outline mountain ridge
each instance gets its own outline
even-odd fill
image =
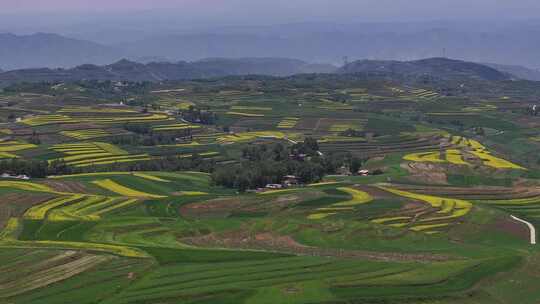
[[[50,67],[61,67],[65,68],[79,65],[88,62],[96,64],[106,64],[115,60],[122,56],[122,52],[112,47],[85,40],[69,38],[57,34],[45,33],[36,33],[29,35],[17,35],[9,33],[0,33],[0,67],[4,70]]]
[[[492,63],[480,63],[493,68],[503,72],[509,73],[521,79],[536,81],[540,81],[540,69],[533,69],[518,65],[507,65]]]
[[[451,80],[468,79],[494,81],[509,80],[516,79],[516,77],[508,73],[503,72],[488,66],[476,63],[440,57],[435,57],[411,61],[381,60],[361,60],[350,63],[338,69],[337,73],[344,74],[349,74],[364,73],[376,75],[385,75],[399,77],[404,77],[412,79],[417,79],[426,76],[442,80]]]
[[[322,64],[311,64],[300,60],[281,58],[241,58],[237,59],[217,58],[210,58],[193,62],[180,61],[175,63],[165,62],[152,62],[145,64],[123,59],[108,65],[101,66],[92,64],[86,64],[67,69],[59,68],[55,69],[45,68],[13,70],[0,73],[0,82],[7,83],[12,83],[24,81],[31,82],[38,82],[47,81],[51,82],[60,81],[95,80],[130,81],[147,81],[180,80],[254,74],[274,76],[286,76],[304,73],[327,73],[334,72],[338,67]]]
[[[473,62],[491,62],[504,65],[519,65],[534,69],[540,67],[540,61],[537,54],[540,49],[540,42],[530,38],[539,35],[540,22],[508,22],[503,24],[478,20],[474,22],[454,22],[388,23],[382,22],[341,24],[327,23],[303,23],[268,26],[249,26],[189,29],[175,28],[158,28],[148,31],[134,31],[129,35],[123,30],[115,31],[113,26],[102,28],[94,35],[86,35],[74,29],[64,30],[57,34],[39,33],[28,35],[0,34],[0,68],[7,70],[45,67],[54,68],[58,67],[69,68],[88,63],[102,65],[125,58],[146,63],[160,58],[173,62],[185,60],[192,61],[215,57],[238,58],[253,56],[279,58],[295,58],[309,62],[325,62],[342,65],[344,55],[353,59],[412,60],[441,56],[447,56]]]

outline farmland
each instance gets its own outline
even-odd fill
[[[150,155],[144,154],[130,155],[126,152],[108,143],[100,142],[86,142],[88,143],[64,144],[58,144],[51,147],[52,150],[65,154],[66,156],[59,159],[64,161],[69,165],[77,167],[82,167],[96,165],[102,165],[120,162],[120,163],[129,162],[141,161],[150,159]]]
[[[537,279],[540,274],[540,251],[530,243],[531,230],[514,216],[540,229],[540,173],[538,117],[527,114],[527,103],[540,96],[533,85],[521,88],[519,83],[469,84],[472,89],[455,89],[433,84],[321,75],[283,78],[233,77],[213,80],[168,82],[140,85],[119,85],[106,92],[95,83],[85,83],[89,90],[47,88],[47,84],[16,86],[0,93],[1,99],[11,101],[0,110],[4,122],[0,128],[0,262],[0,303],[78,303],[99,304],[186,303],[444,303],[538,303]]]

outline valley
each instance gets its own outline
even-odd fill
[[[487,77],[459,76],[452,72],[436,78],[354,73],[210,77],[203,79],[143,81],[77,79],[8,83],[0,94],[0,239],[0,303],[110,303],[524,303],[537,303],[540,265],[536,231],[540,228],[540,121],[530,107],[540,102],[540,83],[507,78],[505,74],[486,67],[479,73]]]

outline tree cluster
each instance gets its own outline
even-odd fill
[[[181,112],[181,115],[184,120],[194,123],[199,123],[208,125],[213,124],[214,124],[217,119],[217,118],[216,114],[209,110],[205,109],[200,109],[190,105],[188,109]]]
[[[166,171],[170,172],[181,171],[192,171],[207,172],[209,173],[213,171],[216,165],[215,161],[212,159],[205,159],[195,153],[191,158],[179,157],[175,155],[168,156],[145,161],[141,161],[130,163],[114,163],[109,165],[89,166],[81,169],[82,172],[102,172],[125,171]]]
[[[0,173],[6,173],[12,175],[26,175],[30,177],[37,178],[43,178],[49,175],[57,175],[70,174],[75,172],[75,170],[67,165],[65,162],[60,160],[49,163],[50,162],[39,160],[31,160],[12,159],[0,161]]]
[[[174,130],[154,132],[149,124],[125,124],[124,129],[135,134],[127,135],[116,136],[111,139],[111,142],[118,145],[149,146],[168,144],[174,144],[178,138],[182,138],[190,140],[192,139],[192,128]]]
[[[131,171],[184,171],[188,170],[192,171],[211,172],[215,169],[215,161],[211,159],[205,159],[195,154],[189,158],[174,156],[169,156],[150,160],[131,163],[115,163],[108,165],[91,166],[78,168],[67,165],[63,160],[56,160],[50,163],[46,161],[26,160],[17,159],[0,161],[0,173],[7,173],[11,175],[26,175],[32,178],[43,178],[52,175],[61,175],[94,172]]]
[[[268,144],[254,144],[246,146],[242,151],[242,160],[237,164],[216,168],[212,175],[212,179],[215,184],[244,191],[264,187],[268,184],[279,184],[283,183],[287,175],[294,175],[300,183],[305,184],[320,181],[325,174],[336,173],[340,167],[346,166],[355,172],[361,167],[363,160],[348,153],[337,153],[325,155],[319,154],[316,140],[309,138],[304,142],[288,147],[280,143]]]

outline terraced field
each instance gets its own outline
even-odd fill
[[[7,158],[15,158],[20,157],[15,154],[15,152],[16,152],[34,148],[38,147],[36,145],[22,142],[18,141],[0,141],[0,159]]]
[[[298,123],[299,118],[293,117],[286,117],[282,120],[281,120],[277,126],[278,128],[283,129],[290,129],[295,127]]]
[[[354,154],[368,155],[370,156],[383,155],[391,153],[415,151],[427,151],[439,148],[441,144],[440,137],[413,138],[404,136],[404,137],[387,141],[387,140],[379,142],[366,142],[361,140],[353,141],[339,141],[325,142],[321,144],[321,151],[325,152],[336,151],[350,152]]]
[[[515,81],[493,85],[473,83],[457,90],[455,84],[407,83],[354,76],[316,74],[283,78],[256,76],[158,83],[64,83],[16,86],[0,92],[0,176],[0,303],[21,304],[121,304],[288,303],[447,304],[538,303],[539,251],[530,241],[530,225],[540,230],[540,171],[537,116],[526,114],[527,105],[538,97],[533,85]]]
[[[159,125],[153,126],[152,130],[157,132],[158,131],[171,131],[180,130],[193,129],[197,129],[201,127],[196,125],[191,125],[184,123],[179,123],[177,124]]]
[[[434,212],[419,212],[410,217],[398,215],[390,218],[380,218],[372,220],[373,223],[390,225],[393,227],[406,227],[411,230],[416,231],[421,231],[430,234],[439,233],[441,228],[445,228],[453,222],[466,215],[472,210],[472,204],[468,201],[457,199],[452,199],[414,193],[381,186],[381,189],[400,196],[424,202],[428,204],[433,208],[438,209]]]
[[[247,302],[256,301],[263,294],[280,298],[291,292],[298,303],[314,300],[342,300],[366,297],[396,295],[410,295],[407,285],[422,284],[425,294],[447,293],[472,287],[478,278],[501,271],[518,263],[519,258],[491,254],[489,258],[454,258],[441,252],[437,255],[377,252],[351,244],[335,251],[331,240],[342,228],[330,231],[336,215],[341,221],[354,214],[372,214],[369,226],[387,227],[393,231],[410,231],[411,237],[421,234],[431,236],[451,229],[471,213],[472,204],[466,201],[418,194],[385,186],[378,192],[373,188],[356,189],[350,186],[328,182],[293,191],[278,191],[246,199],[247,205],[252,199],[260,207],[290,201],[278,214],[290,214],[288,221],[277,220],[274,228],[263,226],[265,219],[233,216],[217,225],[212,219],[174,222],[162,221],[163,214],[174,216],[170,211],[176,204],[165,196],[159,199],[165,206],[142,192],[148,193],[153,184],[173,190],[182,185],[198,195],[194,196],[187,190],[180,192],[180,198],[194,207],[205,205],[212,190],[207,178],[198,174],[140,173],[113,172],[54,177],[58,181],[77,180],[84,183],[96,183],[125,196],[66,194],[31,208],[18,220],[12,219],[1,234],[0,246],[17,247],[34,246],[40,250],[12,249],[2,252],[5,268],[14,265],[32,265],[0,277],[3,283],[0,298],[34,304],[44,300],[52,302],[68,296],[90,302],[98,296],[107,303],[136,303],[142,301],[168,302],[172,299],[224,301],[228,298]],[[407,218],[403,214],[416,210],[396,208],[404,213],[399,217],[389,217],[390,209],[380,209],[380,198],[385,193],[424,203],[428,212]],[[258,250],[224,251],[213,247],[214,242],[222,240],[231,247],[237,236],[251,240],[243,245]],[[322,225],[308,234],[293,228],[303,222]],[[125,187],[111,181],[122,180],[133,188],[125,193]],[[242,227],[247,225],[252,236],[243,236]],[[27,189],[48,190],[22,182]],[[71,289],[75,284],[86,284],[84,289]],[[94,288],[103,289],[100,293],[91,295]],[[134,181],[149,188],[136,188]],[[180,242],[174,240],[173,234],[181,235]],[[42,248],[64,248],[55,252]],[[214,212],[211,205],[202,212]],[[305,218],[293,216],[300,211]],[[141,244],[140,250],[130,246]],[[113,281],[116,288],[107,288]],[[234,204],[224,208],[239,208]],[[312,214],[324,214],[328,216],[318,217]],[[185,186],[189,180],[192,186]],[[387,217],[376,216],[385,213]]]
[[[110,136],[112,134],[110,134],[104,130],[99,129],[93,129],[95,130],[90,130],[68,131],[62,131],[61,134],[75,139],[81,140],[85,140],[97,138]]]
[[[458,165],[469,165],[471,164],[464,160],[465,157],[473,161],[479,162],[485,166],[497,169],[512,169],[525,170],[523,167],[498,157],[492,155],[483,145],[476,141],[454,136],[450,139],[452,144],[461,149],[448,149],[441,153],[440,151],[430,152],[412,153],[404,156],[404,160],[415,162],[448,163]]]
[[[52,146],[52,150],[65,154],[67,156],[60,158],[68,164],[77,167],[84,167],[98,165],[103,165],[117,163],[135,162],[140,161],[149,160],[152,158],[147,154],[143,154],[131,155],[127,152],[111,144],[102,142],[86,142],[88,143],[65,144],[60,144]]]
[[[225,143],[246,142],[253,141],[259,138],[276,139],[282,139],[287,136],[284,132],[270,131],[263,131],[261,132],[251,132],[239,133],[231,135],[227,135],[221,136],[217,138],[217,142],[224,144]]]
[[[33,127],[46,125],[61,124],[88,123],[116,124],[123,123],[137,123],[166,121],[169,117],[164,114],[134,115],[127,115],[115,116],[111,115],[93,116],[71,116],[60,114],[52,114],[48,115],[38,115],[29,117],[21,120],[21,123]],[[95,114],[97,112],[91,112]]]

